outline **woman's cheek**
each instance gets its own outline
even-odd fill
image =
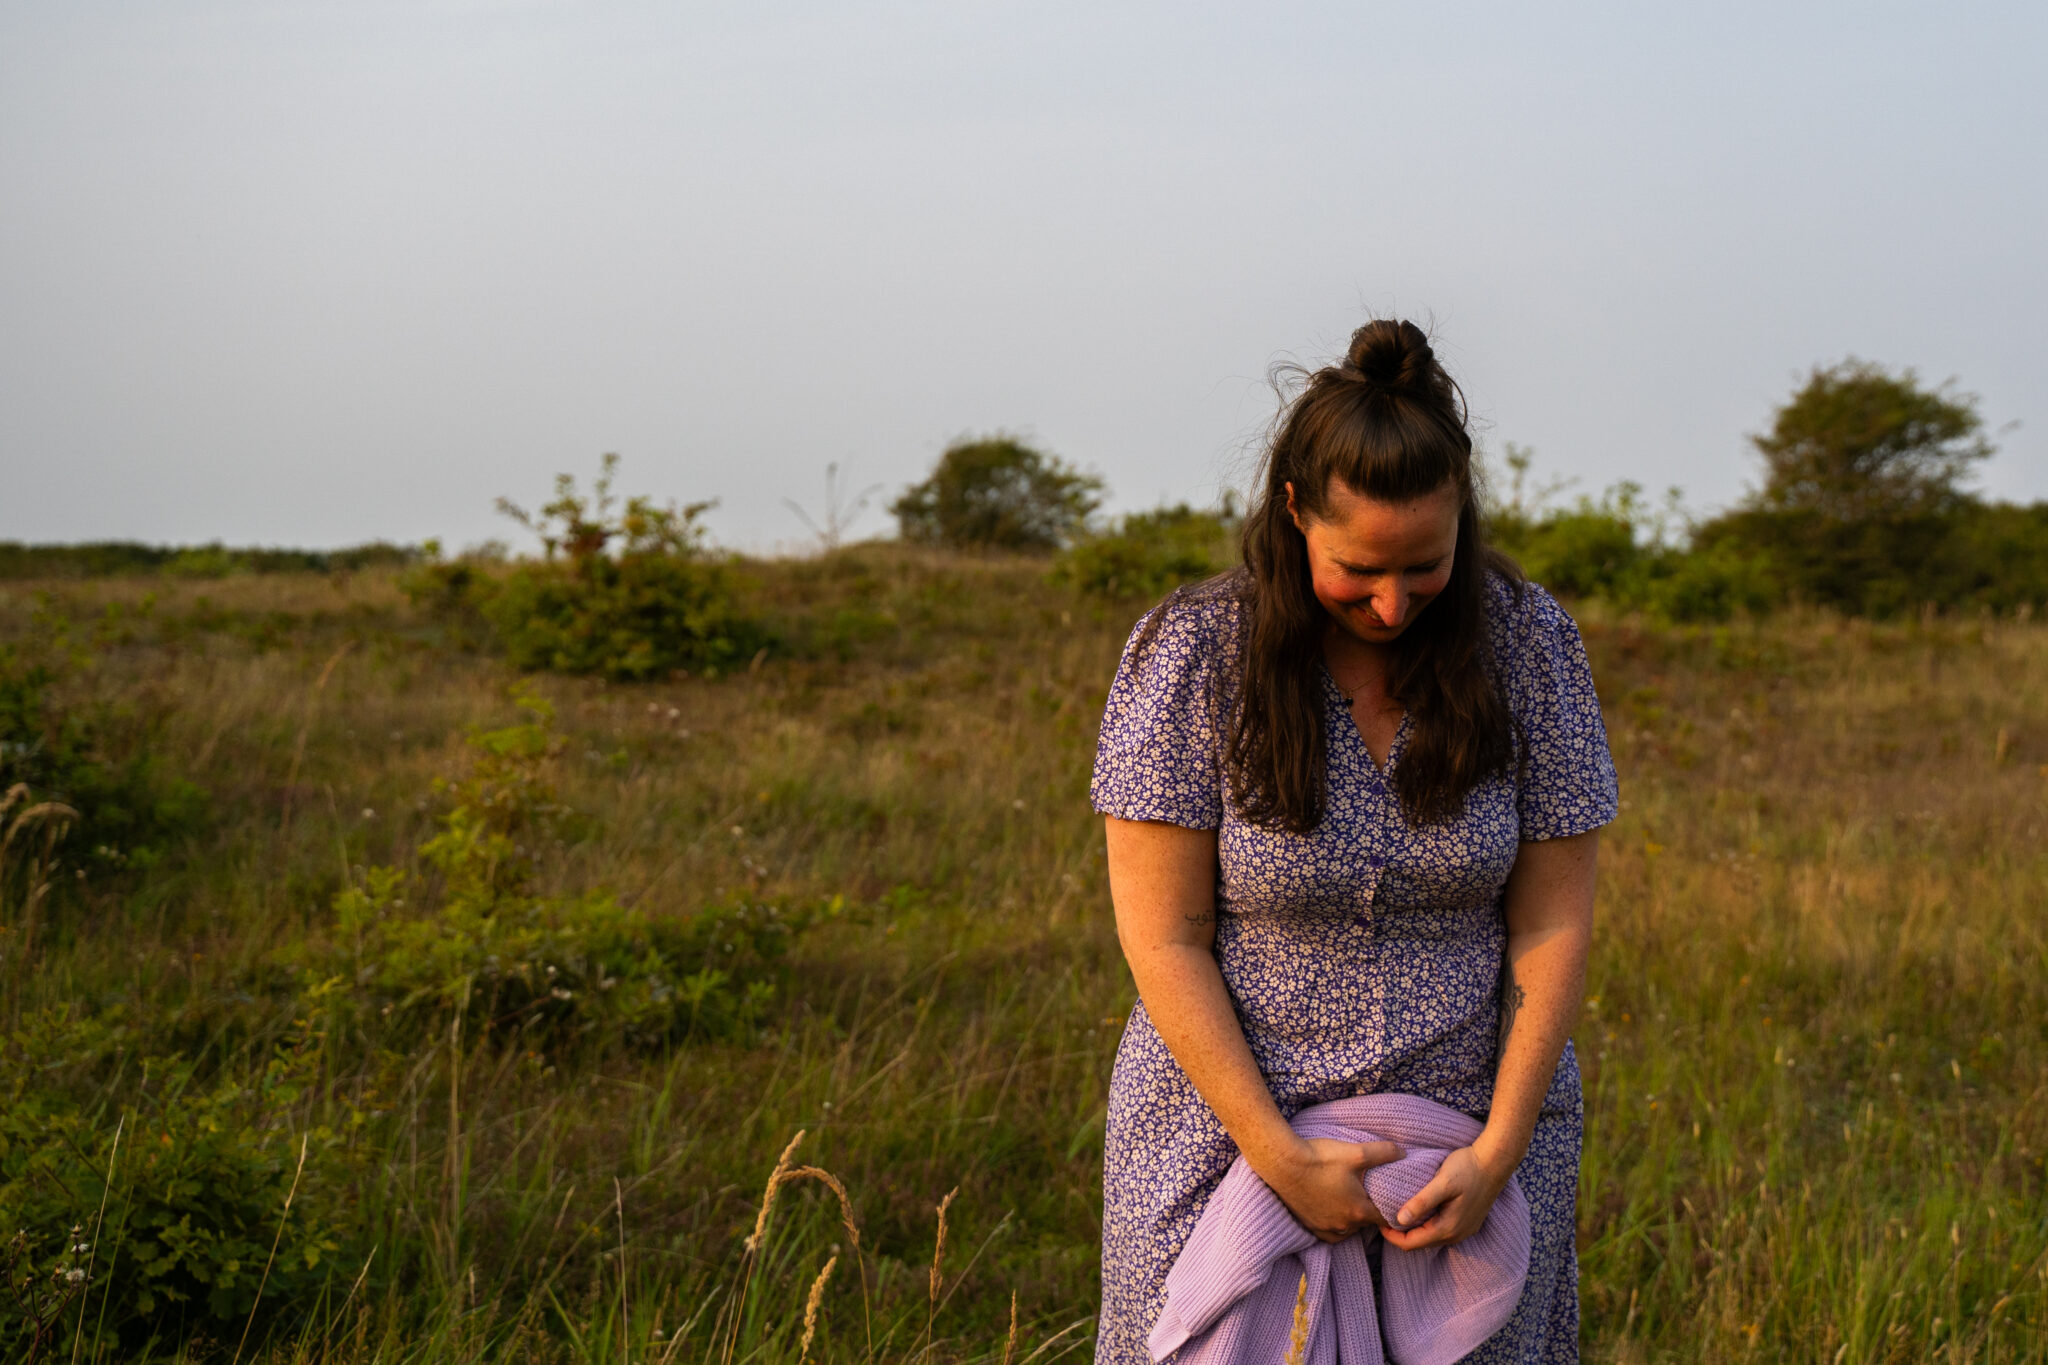
[[[1315,595],[1326,608],[1336,609],[1352,606],[1369,598],[1372,594],[1369,585],[1362,585],[1343,574],[1318,571],[1313,577],[1312,585]]]
[[[1411,601],[1417,609],[1428,604],[1448,587],[1450,572],[1447,568],[1411,582],[1409,590]]]

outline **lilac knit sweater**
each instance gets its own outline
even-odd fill
[[[1381,1276],[1386,1302],[1377,1305],[1363,1237],[1379,1235],[1372,1229],[1334,1245],[1321,1242],[1301,1226],[1240,1155],[1222,1179],[1165,1282],[1167,1304],[1147,1342],[1155,1362],[1179,1350],[1178,1365],[1278,1365],[1286,1356],[1299,1284],[1306,1275],[1307,1346],[1302,1365],[1448,1365],[1472,1352],[1507,1321],[1516,1306],[1529,1270],[1531,1236],[1527,1201],[1512,1178],[1477,1233],[1459,1244],[1407,1251],[1383,1242]],[[1447,1153],[1474,1142],[1483,1127],[1477,1120],[1426,1099],[1402,1094],[1376,1094],[1323,1103],[1300,1112],[1291,1124],[1299,1135],[1355,1142],[1393,1140],[1406,1149],[1403,1159],[1367,1171],[1366,1192],[1387,1221],[1433,1177]]]

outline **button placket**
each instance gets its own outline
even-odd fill
[[[1363,901],[1365,906],[1354,914],[1354,924],[1370,934],[1372,926],[1372,911],[1376,901],[1378,888],[1384,871],[1385,858],[1376,852],[1366,858],[1366,874]]]

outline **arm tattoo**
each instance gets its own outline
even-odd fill
[[[1508,964],[1504,969],[1505,973],[1501,991],[1500,1019],[1496,1060],[1504,1056],[1508,1040],[1517,1014],[1525,999],[1525,992],[1514,976],[1512,965]]]
[[[1192,925],[1201,926],[1209,925],[1215,923],[1215,916],[1213,911],[1200,911],[1193,913],[1183,915],[1184,921]]]

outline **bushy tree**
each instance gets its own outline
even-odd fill
[[[1852,358],[1830,368],[1814,368],[1806,385],[1777,411],[1771,431],[1749,438],[1766,465],[1766,480],[1751,504],[1775,512],[1806,512],[1837,524],[1952,512],[1966,496],[1961,485],[1973,464],[1990,456],[1995,448],[1982,436],[1976,396],[1951,392],[1953,381],[1928,390],[1909,367],[1896,376],[1874,364]]]
[[[958,441],[945,450],[928,478],[906,490],[890,507],[906,541],[962,548],[1049,550],[1060,548],[1080,532],[1100,503],[1103,482],[1006,434]]]
[[[1750,439],[1764,463],[1764,482],[1741,506],[1697,529],[1695,550],[1747,557],[1766,566],[1777,594],[1860,614],[1884,615],[1975,595],[1968,583],[1996,570],[1970,561],[1965,526],[1982,507],[1963,486],[1972,466],[1992,454],[1973,395],[1955,393],[1951,383],[1926,388],[1910,368],[1896,373],[1854,358],[1831,367],[1814,369],[1806,383],[1776,412],[1771,429]]]

